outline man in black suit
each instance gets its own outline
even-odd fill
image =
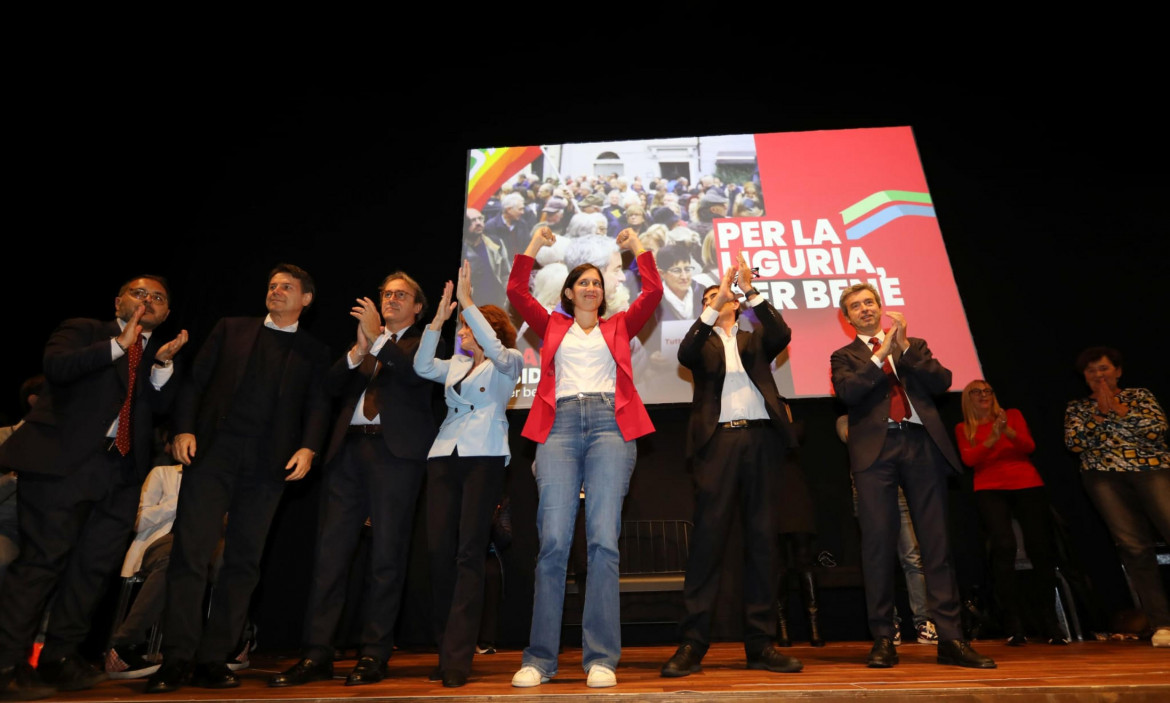
[[[281,263],[268,275],[267,318],[224,318],[216,325],[198,353],[175,403],[173,454],[186,468],[173,529],[174,538],[167,576],[167,606],[164,615],[163,666],[147,681],[147,693],[170,692],[180,687],[192,660],[195,664],[194,684],[211,688],[231,688],[240,684],[226,662],[244,627],[250,598],[259,578],[259,566],[268,531],[286,482],[300,480],[307,474],[327,428],[329,404],[321,385],[329,350],[298,326],[302,311],[313,302],[315,288],[311,276],[299,267]],[[223,559],[206,628],[203,624],[202,607],[211,557],[222,534],[224,540]]]
[[[303,634],[303,658],[289,669],[269,679],[270,687],[284,687],[333,678],[334,638],[344,605],[346,581],[363,523],[368,515],[372,530],[369,588],[364,597],[365,618],[358,661],[345,682],[347,686],[375,683],[385,678],[405,581],[414,515],[426,468],[426,457],[437,432],[436,403],[442,387],[416,375],[412,361],[421,337],[420,318],[426,310],[426,297],[417,283],[403,272],[394,272],[380,286],[381,310],[369,298],[360,298],[350,313],[359,321],[355,345],[332,366],[326,378],[327,391],[343,400],[326,457],[324,496],[321,506],[315,568]]]
[[[839,306],[859,336],[831,355],[831,376],[836,395],[848,408],[848,450],[858,497],[858,516],[862,537],[862,560],[870,629],[875,641],[866,665],[886,669],[899,661],[893,644],[894,574],[900,525],[897,488],[903,488],[919,540],[931,614],[939,634],[937,663],[976,668],[995,668],[994,660],[977,653],[963,638],[960,620],[960,604],[948,546],[946,511],[948,472],[961,473],[960,463],[932,399],[951,387],[951,372],[934,359],[924,339],[908,337],[906,319],[900,312],[886,312],[892,323],[888,331],[881,330],[882,305],[874,286],[862,282],[843,291]]]
[[[153,414],[167,409],[175,391],[173,359],[188,339],[185,330],[164,345],[152,333],[169,316],[170,293],[164,278],[142,275],[123,284],[115,300],[116,319],[108,322],[79,318],[63,321],[48,340],[44,355],[45,387],[23,423],[0,449],[0,466],[18,472],[19,528],[23,545],[0,590],[0,700],[43,697],[57,690],[68,691],[89,688],[106,676],[79,657],[77,649],[88,633],[92,613],[109,578],[121,562],[134,526],[139,491],[152,459]],[[50,594],[57,587],[36,674],[28,667],[26,660]]]
[[[712,611],[719,590],[721,565],[731,520],[738,510],[743,522],[744,562],[744,641],[748,668],[782,672],[800,672],[802,663],[774,648],[776,622],[772,607],[777,584],[775,567],[776,535],[771,514],[772,481],[788,446],[793,440],[787,408],[776,387],[769,364],[789,343],[792,333],[777,310],[751,286],[752,273],[740,254],[737,268],[728,267],[719,286],[707,287],[702,296],[705,307],[679,346],[678,361],[692,371],[694,388],[687,438],[687,453],[692,457],[696,499],[691,548],[684,585],[685,616],[682,625],[682,644],[660,671],[663,677],[681,677],[697,671],[708,647]],[[730,289],[735,277],[762,324],[751,333],[738,329],[739,302]]]

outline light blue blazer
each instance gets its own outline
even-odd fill
[[[523,367],[523,354],[517,350],[504,347],[487,321],[476,306],[463,309],[463,317],[472,331],[478,344],[484,349],[486,361],[468,375],[473,363],[472,358],[458,353],[449,360],[434,359],[439,333],[426,326],[413,363],[415,372],[421,377],[443,384],[447,413],[427,457],[450,456],[457,447],[459,456],[505,456],[505,466],[510,459],[506,411]],[[461,392],[456,392],[453,386],[462,379]]]

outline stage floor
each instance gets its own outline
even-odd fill
[[[997,641],[979,641],[975,648],[997,660],[997,670],[974,670],[936,664],[934,647],[908,643],[899,648],[901,663],[892,669],[868,669],[864,665],[870,642],[837,642],[822,648],[795,646],[783,651],[803,660],[804,671],[792,675],[746,670],[742,645],[731,643],[713,644],[703,663],[703,671],[684,678],[670,679],[659,677],[659,668],[674,652],[674,647],[626,647],[618,671],[618,686],[607,689],[588,689],[581,666],[581,649],[567,649],[560,657],[560,674],[547,684],[526,690],[510,687],[511,677],[520,666],[521,652],[512,650],[477,656],[468,685],[452,690],[426,678],[438,661],[432,652],[397,651],[390,663],[390,677],[380,684],[346,688],[342,682],[354,662],[337,662],[335,680],[279,690],[265,685],[269,676],[296,662],[294,657],[259,652],[252,656],[252,667],[240,672],[240,688],[218,691],[187,687],[168,695],[143,695],[144,680],[107,681],[90,690],[61,695],[59,699],[78,701],[315,701],[346,700],[543,701],[583,700],[666,701],[722,701],[802,698],[825,702],[857,699],[903,701],[909,697],[940,701],[1170,701],[1170,649],[1154,649],[1148,642],[1094,641],[1059,647],[1036,643],[1013,649]]]

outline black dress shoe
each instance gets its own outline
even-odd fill
[[[218,689],[234,688],[239,686],[240,682],[237,676],[228,666],[226,662],[205,662],[196,665],[193,673],[192,684],[203,688]]]
[[[49,697],[56,693],[56,689],[52,686],[46,684],[41,680],[36,671],[27,662],[23,660],[12,666],[0,668],[0,700],[35,700]]]
[[[359,659],[353,670],[346,679],[345,685],[349,686],[371,684],[380,682],[385,678],[387,671],[386,663],[372,657],[363,655]]]
[[[764,670],[780,673],[793,673],[801,671],[803,664],[796,658],[783,654],[774,645],[769,645],[757,655],[747,657],[747,669]]]
[[[971,668],[988,669],[996,668],[995,662],[989,657],[977,653],[968,642],[960,640],[939,641],[937,653],[937,663]]]
[[[443,680],[443,671],[440,666],[436,666],[428,675],[428,681],[439,681]]]
[[[1010,636],[1006,641],[1006,646],[1016,647],[1020,647],[1025,645],[1027,641],[1025,635],[1021,633],[1017,633]]]
[[[190,666],[189,662],[185,660],[165,659],[159,670],[147,680],[145,692],[150,694],[171,692],[181,688]]]
[[[871,668],[891,668],[899,662],[897,651],[893,643],[891,638],[882,636],[876,639],[866,662],[867,666]]]
[[[683,677],[701,670],[700,664],[702,657],[690,643],[679,646],[674,655],[661,667],[661,676],[670,678]]]
[[[463,687],[467,682],[468,677],[465,673],[455,670],[447,670],[443,672],[442,678],[443,686],[448,688]]]
[[[312,682],[333,679],[333,661],[317,661],[307,658],[303,658],[290,668],[281,673],[275,675],[270,678],[268,683],[269,687],[283,687],[296,686]]]
[[[107,679],[108,675],[89,664],[78,655],[75,654],[57,659],[39,662],[37,672],[43,682],[54,687],[59,691],[76,691],[88,689]]]

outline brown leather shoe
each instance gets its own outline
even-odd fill
[[[774,645],[769,645],[759,653],[747,658],[747,669],[764,670],[780,673],[793,673],[801,671],[803,665],[797,658],[783,654]]]

